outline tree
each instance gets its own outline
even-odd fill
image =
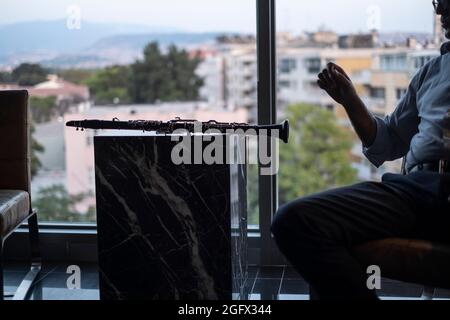
[[[151,43],[144,48],[144,59],[131,65],[130,95],[134,103],[154,103],[157,101],[186,101],[198,99],[199,94],[199,90],[203,84],[203,80],[197,76],[195,72],[200,62],[199,57],[191,58],[185,50],[179,50],[174,44],[168,48],[167,54],[162,53],[157,43]]]
[[[12,73],[12,81],[16,83],[21,86],[33,86],[39,83],[46,81],[48,72],[38,64],[23,63],[14,69]]]
[[[144,48],[144,61],[137,61],[131,65],[131,78],[130,85],[131,83],[130,91],[132,99],[135,103],[153,103],[158,100],[162,100],[162,86],[170,87],[169,81],[171,81],[168,70],[165,65],[165,61],[157,43],[151,43]]]
[[[318,106],[305,104],[297,104],[288,107],[287,114],[291,123],[291,144],[280,146],[280,171],[279,186],[281,203],[285,203],[300,197],[333,188],[351,184],[357,182],[357,171],[352,168],[350,161],[350,151],[353,143],[351,135],[337,123],[334,113]]]
[[[31,147],[30,145],[31,151],[31,178],[33,178],[37,173],[42,166],[42,164],[37,156],[37,153],[41,153],[45,151],[44,147],[40,144],[36,140],[33,135],[35,131],[35,128],[33,122],[31,125]]]
[[[67,191],[63,185],[54,185],[40,190],[33,202],[33,207],[37,209],[39,213],[40,220],[45,221],[74,222],[95,222],[95,209],[90,207],[87,213],[80,213],[76,212],[75,205],[90,195],[86,194],[73,195],[69,195]]]
[[[88,79],[94,75],[97,71],[86,69],[62,69],[58,70],[55,70],[57,75],[61,78],[72,83],[76,84],[81,85],[85,84]]]
[[[154,103],[158,101],[188,101],[197,100],[199,96],[199,91],[203,84],[203,80],[196,75],[196,70],[201,60],[197,57],[190,57],[188,53],[184,50],[179,49],[173,45],[168,48],[167,53],[162,53],[156,41],[147,45],[144,49],[142,60],[138,60],[129,66],[115,66],[106,68],[99,71],[90,76],[85,82],[94,98],[96,104],[129,103]]]
[[[127,66],[111,66],[113,67],[108,67],[97,72],[90,76],[85,82],[94,98],[95,102],[100,105],[119,103],[127,103],[131,102],[128,89],[129,85],[129,77],[130,68]]]
[[[29,101],[32,116],[33,120],[37,123],[49,122],[52,118],[58,111],[58,106],[56,102],[56,97],[50,97],[30,97],[30,103]]]
[[[7,72],[0,72],[0,83],[11,83],[12,81],[12,77],[11,73]]]
[[[170,81],[166,82],[167,86],[163,86],[163,88],[168,91],[162,93],[162,100],[171,101],[190,101],[197,100],[199,96],[199,90],[203,85],[203,80],[196,75],[196,69],[201,61],[198,57],[190,58],[185,50],[180,50],[175,46],[173,45],[169,47],[167,55],[165,57],[166,63],[169,73]]]

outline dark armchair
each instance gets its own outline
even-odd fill
[[[41,260],[40,256],[38,222],[36,212],[31,207],[30,182],[30,128],[27,91],[0,91],[0,301],[9,296],[16,300],[22,300],[26,298],[31,287],[41,268]],[[23,280],[15,293],[4,293],[4,287],[3,250],[5,242],[15,230],[28,221],[31,255],[31,266],[30,270]]]

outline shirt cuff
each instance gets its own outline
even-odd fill
[[[363,153],[371,163],[377,167],[377,168],[384,164],[387,158],[388,147],[389,139],[389,134],[387,126],[384,120],[378,117],[375,117],[377,128],[377,134],[374,143],[369,148],[363,147]]]

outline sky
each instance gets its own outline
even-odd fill
[[[196,32],[225,31],[255,33],[256,27],[256,0],[98,0],[0,0],[0,25],[26,21],[66,19],[68,7],[75,6],[81,10],[81,21],[141,24],[164,27]],[[323,26],[341,33],[365,31],[369,30],[369,26],[377,26],[382,32],[403,31],[432,32],[433,14],[431,0],[277,0],[277,26],[278,30],[298,33],[302,31],[311,31]]]

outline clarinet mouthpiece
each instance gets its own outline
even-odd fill
[[[74,121],[70,121],[66,123],[66,126],[69,127],[73,127],[78,129],[77,124],[78,123]]]

